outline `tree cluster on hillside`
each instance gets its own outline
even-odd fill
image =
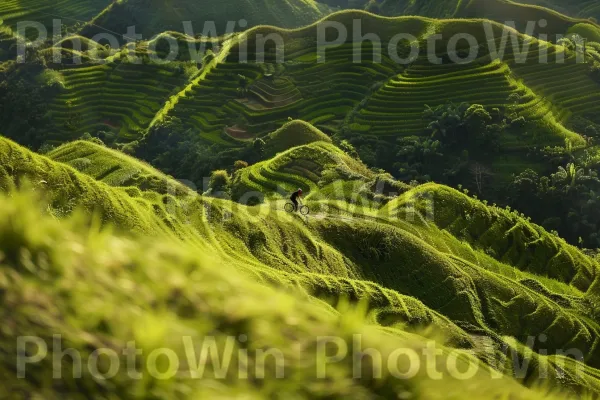
[[[145,132],[140,140],[123,146],[124,151],[148,162],[155,167],[172,176],[194,182],[201,189],[204,179],[210,177],[213,171],[223,169],[232,169],[240,168],[242,164],[236,162],[241,160],[245,163],[253,163],[260,160],[264,147],[264,140],[258,139],[239,148],[230,148],[217,144],[208,145],[199,139],[198,132],[185,128],[181,120],[175,117],[166,117],[164,120],[154,125]]]
[[[354,147],[358,155],[367,165],[392,172],[395,177],[407,182],[415,180],[422,182],[432,181],[455,185],[471,179],[473,175],[482,177],[482,171],[486,171],[484,164],[491,155],[497,154],[500,149],[500,137],[506,130],[522,126],[527,122],[509,107],[505,110],[496,109],[488,110],[480,104],[455,104],[450,102],[436,107],[426,106],[423,117],[427,124],[426,131],[409,136],[402,136],[398,138],[385,138],[354,132],[350,129],[342,130],[339,136]],[[508,99],[512,102],[520,99]]]
[[[50,78],[43,82],[36,81],[36,77],[43,77],[44,65],[40,58],[27,63],[18,65],[14,64],[0,72],[0,124],[3,128],[2,134],[30,148],[37,150],[45,141],[43,130],[49,123],[50,116],[48,112],[47,99],[59,89],[60,84]]]
[[[569,242],[590,248],[600,248],[600,180],[596,171],[579,166],[574,163],[569,163],[564,166],[560,166],[555,172],[548,176],[541,176],[533,170],[529,169],[516,176],[509,190],[509,201],[512,207],[529,216],[548,230],[556,231]]]

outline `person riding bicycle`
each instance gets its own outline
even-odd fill
[[[302,189],[299,189],[291,195],[290,199],[294,206],[294,211],[298,211],[298,202],[302,195]]]

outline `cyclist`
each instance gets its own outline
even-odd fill
[[[290,199],[291,201],[294,205],[294,211],[298,211],[298,202],[302,195],[302,189],[299,188],[298,190],[291,195]]]

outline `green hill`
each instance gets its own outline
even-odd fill
[[[548,25],[540,30],[547,33],[564,34],[574,23],[583,22],[583,19],[594,15],[587,11],[572,14],[566,10],[564,6],[558,3],[535,1],[487,0],[443,0],[437,1],[417,0],[413,1],[405,0],[318,0],[325,4],[341,8],[361,8],[374,13],[386,16],[394,16],[415,15],[434,18],[485,18],[501,23],[514,22],[519,30],[525,30],[529,21],[536,22],[545,19]],[[569,15],[580,18],[574,18]]]
[[[318,141],[310,144],[291,148],[266,161],[255,164],[240,171],[236,174],[234,185],[234,192],[243,194],[253,190],[267,196],[285,195],[294,191],[299,187],[303,189],[308,197],[314,192],[329,192],[324,186],[344,180],[365,183],[375,175],[364,164],[350,157],[329,142]],[[275,135],[281,135],[279,130]]]
[[[349,43],[327,51],[325,64],[317,55],[315,26],[289,32],[268,28],[257,28],[247,33],[251,45],[258,34],[283,33],[287,51],[285,64],[275,64],[274,54],[268,49],[265,64],[238,62],[237,38],[229,40],[219,58],[206,65],[201,73],[181,55],[182,60],[163,65],[146,63],[139,65],[127,62],[126,50],[99,65],[59,66],[54,68],[62,77],[64,88],[48,102],[50,124],[46,139],[49,143],[56,144],[79,137],[86,132],[95,133],[101,131],[109,134],[109,142],[121,143],[139,139],[141,130],[150,128],[166,116],[180,118],[185,128],[194,130],[205,143],[233,147],[243,146],[243,142],[266,134],[278,128],[290,117],[305,120],[330,133],[342,130],[358,133],[367,132],[380,138],[421,135],[427,125],[422,116],[426,104],[433,107],[452,100],[503,110],[513,104],[507,98],[512,95],[519,97],[518,112],[532,124],[532,129],[545,131],[544,144],[563,143],[565,136],[578,143],[582,141],[567,130],[571,119],[593,113],[597,95],[597,84],[590,78],[585,65],[575,63],[576,55],[567,51],[564,63],[554,62],[563,50],[551,44],[548,48],[549,63],[539,63],[539,56],[543,43],[535,41],[530,45],[526,64],[516,61],[510,44],[502,61],[493,60],[486,48],[480,51],[475,61],[467,64],[449,63],[445,42],[439,42],[439,55],[445,62],[440,65],[430,63],[426,51],[427,38],[434,32],[447,37],[456,32],[468,32],[483,42],[488,42],[482,21],[452,20],[436,21],[412,17],[385,19],[368,14],[348,12],[335,14],[328,18],[351,28],[353,19],[361,18],[364,31],[373,31],[382,36],[384,50],[393,32],[409,32],[417,36],[422,53],[415,61],[406,66],[396,63],[384,52],[382,63],[372,63],[372,48],[366,44],[362,50],[362,63],[352,63],[353,45]],[[570,76],[562,85],[553,85],[553,78],[565,72]],[[516,146],[515,139],[510,133],[506,138],[508,149]],[[248,51],[250,61],[261,55],[251,46]],[[495,25],[496,40],[499,44],[503,26]],[[240,75],[247,87],[241,92]],[[450,92],[453,96],[439,96]]]
[[[152,191],[149,187],[125,187],[94,168],[97,158],[113,159],[119,170],[134,170],[143,166],[144,174],[165,177],[128,157],[81,142],[81,154],[76,154],[78,142],[50,154],[77,166],[85,154],[90,160],[86,175],[68,166],[30,152],[2,138],[0,188],[28,187],[26,181],[47,198],[49,212],[62,218],[77,209],[96,210],[103,225],[109,224],[135,235],[144,233],[159,240],[177,241],[173,246],[165,244],[139,253],[141,257],[161,257],[163,247],[172,260],[187,259],[185,275],[197,273],[212,262],[230,265],[240,276],[239,285],[249,279],[284,288],[297,287],[320,308],[324,301],[335,306],[338,299],[369,300],[365,321],[385,327],[397,337],[418,337],[420,330],[429,325],[446,337],[445,346],[473,351],[478,360],[491,366],[506,365],[508,369],[499,369],[509,376],[514,373],[511,360],[526,353],[523,347],[530,336],[547,335],[546,343],[534,345],[536,363],[527,370],[529,378],[522,383],[531,385],[542,368],[549,368],[549,381],[554,389],[599,392],[598,370],[600,359],[596,345],[599,330],[597,286],[600,281],[597,262],[517,215],[492,208],[443,186],[428,185],[415,188],[387,203],[367,203],[309,196],[307,203],[315,213],[307,220],[285,213],[277,199],[252,207],[188,193],[177,197]],[[118,292],[110,289],[110,297],[95,294],[105,287],[94,286],[92,293],[100,310],[86,317],[74,332],[67,321],[54,326],[62,332],[72,332],[67,340],[77,346],[77,337],[100,331],[124,338],[135,333],[135,318],[117,332],[112,327],[113,315],[108,311]],[[332,160],[345,160],[355,172],[365,167],[326,142],[316,142],[283,152],[268,162],[272,171],[285,160],[302,160],[303,148],[309,148],[314,163],[325,166]],[[28,248],[34,259],[58,246],[36,238],[45,237],[43,225],[36,223],[35,236],[29,236],[28,224],[7,224],[5,230],[21,241],[3,241],[3,251],[11,261],[16,248]],[[163,301],[168,302],[169,284],[177,285],[177,267],[166,275],[155,269],[146,269],[141,258],[135,258],[139,269],[135,292],[139,293],[146,284],[166,296]],[[180,330],[201,322],[200,316],[186,305],[181,291],[200,290],[205,284],[197,287],[179,286],[177,301],[168,307],[172,319],[186,318]],[[47,225],[53,241],[75,240],[68,229],[80,229],[75,223],[52,222]],[[67,255],[59,259],[52,253],[46,256],[61,273],[51,275],[58,286],[61,278],[77,272]],[[578,362],[552,355],[561,349],[576,348],[583,352],[586,367],[577,375]],[[136,254],[134,241],[96,233],[97,240],[124,241],[128,257],[119,259],[124,263]],[[18,198],[4,208],[39,219],[30,207],[27,212]],[[86,294],[56,302],[60,313],[68,313],[70,301],[84,301]],[[91,280],[105,269],[99,264],[88,265]],[[488,347],[480,347],[473,335],[491,337]],[[304,179],[298,169],[280,178]],[[196,264],[197,254],[210,254],[206,264]],[[276,329],[265,315],[248,314]],[[166,336],[158,336],[148,346],[164,345]],[[428,199],[432,199],[436,210],[431,220]],[[221,323],[222,332],[231,332],[228,321]],[[26,380],[22,384],[34,388],[37,380]],[[43,293],[53,299],[50,284]],[[501,353],[506,344],[516,352]],[[27,332],[32,326],[25,324],[20,332]],[[24,229],[16,237],[11,229]],[[93,251],[102,251],[103,246],[96,244]],[[2,213],[5,220],[16,214]],[[134,274],[133,270],[123,269],[123,274]],[[26,318],[26,314],[16,314],[15,318]],[[118,313],[128,313],[128,305]],[[153,324],[152,313],[146,323]]]
[[[188,192],[187,188],[181,184],[176,183],[174,179],[166,176],[147,164],[140,161],[123,153],[89,141],[80,140],[65,144],[47,154],[51,159],[68,165],[83,173],[111,186],[120,187],[135,187],[145,191],[152,191],[164,194],[169,193],[176,196],[184,195]]]
[[[60,0],[51,4],[40,0],[5,0],[0,6],[0,128],[8,137],[0,137],[0,295],[5,305],[0,362],[1,389],[14,398],[111,398],[134,399],[260,398],[538,399],[600,398],[600,116],[600,27],[592,18],[599,9],[593,1],[512,0],[243,0],[219,2],[176,0]],[[142,380],[121,368],[105,381],[87,369],[80,378],[70,374],[78,360],[45,358],[28,367],[25,379],[15,378],[15,357],[30,356],[36,345],[23,347],[21,341],[36,336],[49,343],[60,333],[62,348],[72,347],[110,373],[113,363],[106,349],[131,368],[127,347],[132,340],[144,349],[137,366],[148,368]],[[15,27],[20,20],[37,21],[50,28],[55,17],[63,20],[62,36],[31,49],[17,63]],[[232,351],[231,363],[200,355],[200,367],[211,376],[196,380],[186,340],[197,340],[192,349],[201,349],[210,339]],[[98,33],[125,33],[131,25],[144,38],[117,49],[91,38]],[[308,215],[286,212],[289,194],[302,187]],[[363,34],[374,33],[381,39],[381,59],[374,55],[378,43],[358,40],[352,33],[358,20]],[[322,22],[349,32],[342,43],[333,44],[337,34],[332,27],[323,38],[331,44],[319,47]],[[357,337],[369,349],[333,362],[334,347],[355,350]],[[441,380],[431,376],[430,345],[439,350],[433,366],[443,370]],[[567,33],[588,39],[582,52],[575,36],[557,40]],[[174,40],[179,50],[173,59],[164,60]],[[530,21],[538,23],[532,37],[524,29]],[[191,22],[195,32],[184,31],[183,20]],[[411,34],[410,39],[393,41],[398,33]],[[220,36],[205,31],[213,21]],[[235,22],[234,31],[224,35],[228,21]],[[325,349],[330,362],[314,353]],[[516,30],[502,24],[514,20]]]
[[[236,160],[257,163],[304,142],[269,142],[270,134],[292,119],[309,122],[337,143],[347,142],[368,166],[381,169],[406,182],[434,181],[454,186],[463,185],[488,200],[521,207],[523,203],[504,196],[520,174],[530,170],[546,179],[569,163],[596,165],[596,141],[600,134],[600,121],[597,116],[600,92],[597,74],[600,44],[589,43],[584,57],[569,40],[555,44],[517,33],[505,26],[480,19],[431,19],[420,17],[387,18],[359,11],[343,11],[328,16],[324,21],[340,23],[350,32],[355,20],[361,20],[363,32],[375,32],[382,38],[382,60],[373,59],[373,45],[367,41],[358,48],[351,34],[346,42],[321,52],[317,45],[317,25],[289,30],[262,25],[231,36],[212,39],[167,31],[151,41],[141,41],[130,47],[90,53],[84,38],[81,51],[67,38],[60,45],[64,61],[56,65],[50,57],[54,48],[46,47],[27,64],[2,63],[0,122],[7,136],[31,148],[57,146],[89,134],[114,148],[123,148],[166,173],[194,182],[197,187],[215,169],[231,169]],[[580,211],[562,210],[535,217],[537,223],[558,231],[572,243],[596,247],[597,218],[583,231],[572,224],[552,222],[551,217]],[[456,52],[447,49],[455,33],[469,33],[481,44],[471,63],[455,62],[473,50],[466,41],[459,41]],[[396,59],[410,57],[408,42],[396,43],[397,54],[389,51],[390,39],[400,31],[413,34],[420,51],[405,64]],[[175,60],[167,63],[151,62],[153,56],[164,56],[163,39],[171,36],[183,50]],[[263,49],[255,45],[257,37],[279,33],[285,43],[285,58],[280,64],[272,41]],[[557,30],[594,37],[595,25],[568,19]],[[201,62],[192,62],[189,47],[205,47]],[[517,44],[509,40],[505,51],[499,50],[505,32],[516,34]],[[435,42],[435,63],[427,47],[436,34],[443,38]],[[64,59],[75,53],[85,61],[79,66]],[[362,60],[355,63],[355,47]],[[587,207],[587,197],[576,208]],[[594,186],[580,192],[596,192]],[[490,26],[494,37],[488,44]],[[475,8],[476,1],[463,5]]]
[[[304,121],[298,120],[287,123],[277,130],[267,136],[266,153],[271,156],[294,147],[307,144],[318,141],[331,142],[330,138],[322,132]]]
[[[11,198],[1,196],[0,236],[2,253],[10,257],[2,260],[0,276],[19,280],[10,284],[3,284],[6,304],[14,307],[10,314],[5,316],[5,323],[12,326],[11,333],[0,338],[7,353],[14,348],[13,336],[37,334],[40,339],[50,341],[49,331],[62,335],[62,345],[80,351],[85,360],[97,349],[107,350],[104,340],[110,339],[113,352],[125,351],[124,343],[134,337],[141,354],[137,360],[142,364],[148,363],[152,352],[163,346],[176,346],[183,336],[193,332],[189,339],[201,343],[204,335],[212,335],[218,342],[242,335],[252,338],[245,353],[241,344],[235,344],[232,361],[236,371],[247,360],[253,365],[263,359],[258,352],[265,344],[284,353],[283,364],[267,360],[264,376],[251,372],[252,384],[230,372],[224,380],[211,379],[219,369],[218,365],[208,364],[200,381],[182,373],[169,378],[173,370],[168,367],[160,378],[150,376],[148,367],[137,370],[148,377],[143,381],[131,379],[124,370],[119,370],[108,388],[87,371],[78,380],[66,374],[64,379],[46,379],[53,367],[52,360],[47,359],[27,369],[26,379],[5,379],[2,388],[8,391],[54,399],[77,396],[96,397],[107,391],[120,398],[129,398],[133,390],[139,396],[155,396],[158,385],[161,396],[184,398],[208,397],[218,399],[250,395],[260,398],[291,394],[300,398],[340,398],[415,393],[416,398],[461,398],[468,393],[481,399],[510,394],[514,399],[566,398],[527,389],[509,378],[494,380],[484,370],[466,387],[457,379],[431,380],[424,376],[405,381],[396,380],[386,373],[384,378],[354,380],[351,359],[329,366],[324,376],[329,380],[325,386],[315,373],[316,360],[310,356],[293,357],[294,347],[301,342],[308,353],[316,352],[316,336],[336,336],[349,345],[357,331],[363,335],[363,345],[378,349],[386,359],[397,348],[410,348],[419,353],[426,339],[415,335],[392,336],[365,325],[359,313],[336,312],[321,303],[265,286],[206,256],[200,256],[196,249],[180,242],[124,237],[105,232],[98,233],[76,219],[59,222],[31,207],[32,197],[19,195]],[[27,261],[9,256],[15,251],[27,251],[32,259],[51,259],[46,270],[31,270]],[[5,377],[14,376],[13,364],[7,360],[0,363],[0,374]],[[457,368],[463,369],[478,362],[466,354],[458,360]],[[277,365],[284,365],[286,379],[276,379]],[[74,366],[67,357],[61,366],[66,373]],[[446,360],[452,352],[444,347],[440,360]],[[177,350],[176,357],[181,360],[187,359],[184,350]],[[219,385],[197,383],[205,381],[227,383]],[[232,307],[236,308],[234,321],[229,311]],[[61,295],[66,290],[71,290],[69,296]],[[20,238],[16,242],[5,238]],[[264,302],[267,297],[275,302]],[[51,310],[43,304],[52,304]],[[343,385],[331,385],[343,381]]]
[[[578,0],[566,3],[554,0],[521,0],[518,2],[544,6],[558,11],[564,14],[573,16],[573,17],[598,19],[600,16],[600,8],[596,2],[591,0]]]
[[[441,65],[430,65],[426,51],[427,38],[435,32],[448,38],[455,32],[469,32],[484,44],[487,40],[482,21],[451,20],[437,21],[410,17],[386,20],[369,14],[351,12],[335,14],[328,18],[351,28],[353,19],[361,18],[364,31],[373,31],[382,36],[384,50],[393,32],[408,32],[419,37],[421,56],[407,66],[397,64],[385,51],[381,64],[372,63],[372,47],[364,45],[361,63],[352,63],[353,45],[349,43],[327,51],[325,64],[316,54],[316,29],[311,27],[291,32],[280,31],[274,28],[261,28],[248,31],[250,62],[260,57],[253,45],[257,34],[283,33],[287,51],[284,64],[275,64],[274,54],[267,50],[265,64],[239,63],[237,39],[230,39],[218,62],[210,62],[198,76],[195,65],[187,62],[186,42],[182,41],[180,47],[185,50],[178,61],[163,65],[146,62],[141,65],[128,63],[126,50],[99,65],[63,66],[54,67],[64,77],[64,90],[51,101],[52,122],[63,132],[65,123],[75,135],[101,130],[114,132],[116,142],[127,142],[139,137],[134,131],[146,129],[167,114],[180,118],[187,127],[198,131],[207,142],[240,146],[234,132],[242,132],[245,139],[263,135],[276,129],[290,117],[306,120],[328,131],[337,131],[344,120],[360,131],[369,130],[374,118],[378,121],[374,134],[388,134],[385,124],[394,124],[399,132],[417,133],[425,127],[421,117],[425,104],[433,106],[456,98],[463,102],[480,103],[487,107],[508,107],[508,95],[517,94],[522,98],[521,110],[524,117],[550,124],[554,131],[563,131],[569,117],[592,112],[596,85],[590,78],[585,65],[575,65],[575,54],[566,53],[564,64],[553,62],[562,49],[553,45],[548,48],[549,63],[539,63],[539,54],[542,43],[535,41],[530,45],[526,65],[515,62],[510,43],[502,63],[491,59],[487,48],[480,50],[475,62],[464,64],[449,63],[446,44],[440,41],[438,55],[447,60]],[[548,87],[551,79],[563,70],[569,72],[571,91],[563,93],[562,87]],[[379,99],[398,101],[389,105],[393,112],[377,108]],[[496,39],[499,45],[502,26],[495,25]],[[488,92],[476,92],[472,89],[484,85],[490,88]],[[240,76],[244,77],[244,95],[240,96]],[[438,96],[449,89],[455,97]],[[419,96],[406,98],[409,90],[417,92]],[[572,96],[584,90],[590,96]],[[148,49],[142,43],[137,50]],[[334,98],[339,92],[344,98]]]
[[[71,26],[76,25],[79,21],[85,23],[93,18],[111,4],[111,0],[84,0],[80,1],[66,0],[58,0],[50,4],[41,0],[4,0],[0,6],[0,19],[4,23],[0,25],[7,28],[16,33],[18,21],[34,21],[42,23],[47,29],[52,29],[53,25],[53,19],[60,19],[62,24],[66,26]],[[38,36],[32,33],[32,39]]]
[[[226,26],[230,21],[235,24],[235,31],[243,30],[248,27],[265,24],[291,28],[309,24],[321,18],[329,13],[329,8],[313,0],[287,0],[283,1],[263,0],[256,1],[250,0],[215,2],[205,0],[198,2],[186,0],[171,0],[167,6],[161,1],[126,0],[114,4],[104,13],[94,20],[95,25],[125,34],[128,26],[136,25],[136,32],[143,35],[146,40],[159,33],[170,30],[184,32],[182,21],[190,21],[194,31],[187,34],[205,34],[203,29],[209,29],[211,24],[218,30],[218,34],[226,33]],[[83,28],[83,34],[90,37],[100,30],[95,26],[91,25]],[[240,19],[246,21],[246,25],[239,26]]]

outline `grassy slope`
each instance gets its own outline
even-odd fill
[[[289,149],[290,148],[318,141],[331,142],[330,138],[322,132],[304,121],[296,120],[287,123],[277,130],[268,135],[265,151],[268,156],[273,156],[278,153]]]
[[[530,87],[528,76],[520,77],[508,50],[506,65],[488,66],[485,75],[480,68],[491,62],[482,51],[479,62],[457,68],[453,66],[431,66],[423,56],[402,76],[402,68],[385,54],[382,64],[376,65],[370,62],[371,49],[363,49],[363,63],[352,65],[352,45],[327,51],[327,63],[317,64],[316,48],[310,39],[316,37],[315,27],[310,27],[291,32],[282,32],[286,40],[286,63],[271,71],[269,65],[237,64],[235,45],[226,62],[218,63],[205,74],[188,81],[179,71],[184,67],[176,62],[165,66],[128,64],[123,55],[111,58],[109,64],[61,68],[66,88],[51,105],[55,123],[60,127],[70,121],[73,135],[100,129],[115,131],[120,141],[135,140],[135,129],[142,129],[167,111],[182,118],[189,127],[199,130],[202,137],[213,142],[229,141],[233,145],[240,145],[222,133],[223,129],[241,118],[250,134],[264,134],[277,128],[290,116],[307,120],[325,128],[336,125],[362,102],[369,100],[369,89],[374,83],[383,82],[388,89],[401,91],[387,93],[399,101],[406,84],[416,84],[411,89],[420,93],[415,103],[402,104],[407,118],[396,111],[386,118],[379,118],[378,128],[384,133],[386,121],[399,120],[407,121],[399,126],[400,131],[421,129],[420,113],[424,103],[435,103],[436,99],[428,86],[453,75],[468,81],[468,85],[458,79],[447,83],[466,87],[459,95],[464,101],[479,101],[488,106],[506,105],[505,95],[515,92],[529,95],[529,106],[539,105],[540,101],[534,94],[550,98],[557,97],[556,103],[527,109],[535,116],[546,115],[549,107],[556,110],[554,126],[566,116],[558,111],[571,111],[563,104],[575,99],[566,92],[564,100],[550,88],[543,91],[546,81],[533,79]],[[420,38],[423,52],[428,34],[440,33],[448,37],[454,32],[468,32],[485,40],[482,22],[449,20],[444,22],[415,18],[383,19],[371,15],[348,12],[334,14],[330,18],[351,27],[352,18],[362,18],[364,31],[378,32],[385,39],[400,31],[412,33]],[[250,92],[262,86],[260,93],[276,91],[274,84],[264,79],[265,74],[274,72],[287,80],[290,93],[296,93],[294,102],[282,102],[272,97],[258,109],[238,100],[237,74],[245,75],[250,80]],[[572,79],[578,79],[578,89],[595,86],[582,68],[576,69]],[[486,83],[494,85],[487,97],[468,91],[466,86],[474,87]],[[268,34],[274,29],[258,28],[247,33],[251,44],[258,33]],[[524,88],[505,76],[506,71],[514,72],[516,78],[523,80]],[[537,61],[536,43],[531,46],[530,62]],[[587,97],[583,112],[592,111],[592,98]],[[555,65],[538,65],[539,73],[548,72]],[[575,61],[568,56],[564,68],[569,68]],[[180,40],[180,49],[187,50],[188,42]],[[256,59],[254,49],[250,48],[249,61]],[[333,93],[344,93],[344,98],[333,99]],[[266,62],[272,62],[272,53],[266,53]],[[550,56],[560,50],[550,46]],[[187,59],[184,50],[181,58]],[[176,102],[168,101],[171,95]]]
[[[12,32],[16,33],[17,23],[21,21],[34,21],[39,22],[49,29],[53,26],[53,19],[60,18],[63,25],[72,25],[79,21],[87,22],[104,9],[111,4],[111,0],[85,0],[81,1],[65,0],[60,0],[56,1],[51,4],[42,0],[4,0],[0,6],[0,18],[3,22],[4,26],[9,28]],[[35,38],[36,34],[31,37]]]
[[[441,0],[437,1],[417,0],[380,0],[376,2],[377,6],[373,8],[373,3],[367,0],[350,2],[342,0],[320,0],[326,4],[340,6],[344,8],[359,8],[364,7],[370,11],[389,16],[415,15],[436,18],[487,18],[502,23],[506,21],[514,21],[519,28],[525,28],[528,21],[538,21],[545,18],[548,23],[548,32],[563,33],[578,20],[563,14],[565,10],[561,7],[557,10],[556,4],[543,4],[543,0],[523,1],[501,0]],[[577,16],[584,18],[590,16],[582,13]],[[537,3],[532,5],[526,3]]]
[[[490,362],[508,362],[499,351],[503,342],[518,348],[531,335],[548,334],[547,348],[551,354],[558,349],[576,347],[582,350],[590,367],[599,367],[597,308],[598,265],[571,247],[518,217],[504,215],[444,187],[422,187],[409,192],[384,207],[363,207],[333,198],[309,201],[310,209],[319,210],[327,205],[329,212],[319,212],[307,221],[280,211],[282,203],[270,202],[254,207],[192,195],[177,197],[107,185],[61,164],[33,154],[6,140],[2,140],[0,186],[6,190],[28,177],[37,189],[48,193],[52,212],[63,216],[77,206],[99,210],[103,221],[134,232],[164,233],[215,257],[259,281],[300,288],[303,292],[334,303],[341,297],[370,300],[366,320],[388,327],[397,334],[433,324],[448,338],[448,345],[465,349],[472,348],[481,358]],[[454,208],[469,207],[493,214],[497,221],[493,235],[500,238],[518,231],[520,224],[539,233],[543,237],[538,247],[522,248],[519,241],[509,241],[504,245],[511,248],[506,253],[485,252],[484,239],[462,233],[461,225],[478,230],[481,224],[470,216],[451,222],[456,231],[446,226],[448,215],[460,215]],[[407,195],[418,196],[424,190],[443,197],[440,221],[428,222],[422,204],[417,201],[412,214],[406,204]],[[587,369],[583,378],[572,375],[576,364],[568,366],[569,378],[561,380],[563,388],[598,390],[596,369]],[[497,351],[486,355],[467,334],[488,335],[493,338]],[[540,260],[548,259],[549,270],[531,260],[531,254]],[[329,144],[317,142],[307,146],[323,146],[334,154]],[[557,363],[560,359],[552,358],[543,362]]]
[[[215,23],[220,35],[225,33],[226,24],[230,21],[235,23],[236,32],[244,28],[263,24],[267,24],[290,28],[309,24],[326,15],[329,11],[328,7],[311,0],[287,0],[283,1],[265,0],[227,0],[223,2],[179,0],[170,0],[166,5],[164,1],[154,0],[149,1],[135,0],[126,0],[115,5],[95,20],[95,24],[124,34],[129,26],[135,24],[137,33],[142,34],[145,41],[153,36],[167,30],[184,31],[182,21],[191,21],[194,30],[193,34],[202,34],[206,23]],[[98,30],[93,26],[88,26],[83,31],[87,37],[93,34]],[[238,22],[245,19],[248,24],[244,27],[240,27]]]
[[[174,179],[166,176],[147,164],[120,152],[92,142],[79,140],[64,145],[50,152],[47,156],[53,160],[66,164],[94,178],[111,186],[122,187],[136,187],[143,191],[153,191],[163,194],[170,193],[176,196],[186,195],[187,189],[181,184],[175,183]],[[173,183],[172,187],[167,187],[166,182]]]
[[[67,356],[62,366],[65,378],[58,380],[47,379],[53,365],[50,357],[27,370],[27,379],[14,379],[13,362],[3,358],[0,364],[0,374],[5,392],[50,399],[58,399],[84,396],[90,398],[105,395],[126,399],[141,398],[208,398],[215,399],[239,397],[266,398],[293,396],[297,398],[361,398],[406,396],[409,392],[413,398],[443,399],[461,399],[467,394],[480,400],[509,396],[513,399],[554,399],[541,391],[534,392],[507,378],[493,381],[484,369],[466,386],[460,381],[451,379],[431,380],[422,374],[410,380],[397,380],[386,373],[382,379],[352,379],[353,371],[350,357],[327,368],[326,380],[315,378],[317,336],[335,336],[351,346],[353,334],[361,333],[363,346],[378,349],[385,359],[397,348],[410,348],[420,353],[425,342],[423,337],[408,334],[391,336],[363,324],[360,312],[338,314],[321,303],[260,285],[214,259],[202,256],[193,248],[180,242],[158,241],[146,238],[128,238],[91,229],[75,217],[59,223],[31,207],[32,197],[19,195],[11,198],[1,196],[0,249],[5,256],[0,263],[0,274],[5,304],[13,310],[4,316],[4,325],[12,327],[0,334],[0,341],[8,354],[13,350],[15,336],[35,334],[50,343],[50,333],[61,334],[63,347],[80,350],[85,361],[95,349],[108,347],[119,354],[125,350],[125,343],[133,339],[142,353],[137,359],[145,366],[152,350],[167,346],[174,349],[179,360],[187,360],[181,345],[182,337],[189,336],[198,344],[207,335],[215,337],[220,344],[228,337],[247,335],[251,338],[246,348],[250,365],[257,363],[256,350],[273,348],[281,350],[285,358],[285,379],[274,379],[276,367],[267,360],[266,379],[238,379],[237,368],[244,361],[239,357],[240,343],[235,344],[229,373],[222,379],[214,379],[215,364],[208,362],[202,380],[189,378],[188,369],[183,365],[180,374],[169,379],[152,378],[146,368],[137,368],[147,379],[133,381],[122,368],[116,376],[106,382],[97,382],[87,372],[78,380],[69,377],[72,365]],[[465,354],[459,358],[458,368],[462,371],[477,361]],[[42,259],[47,260],[46,269],[30,268]],[[451,351],[445,348],[439,360],[444,364]],[[26,250],[27,258],[12,256]],[[299,345],[303,348],[299,356],[295,348]]]

